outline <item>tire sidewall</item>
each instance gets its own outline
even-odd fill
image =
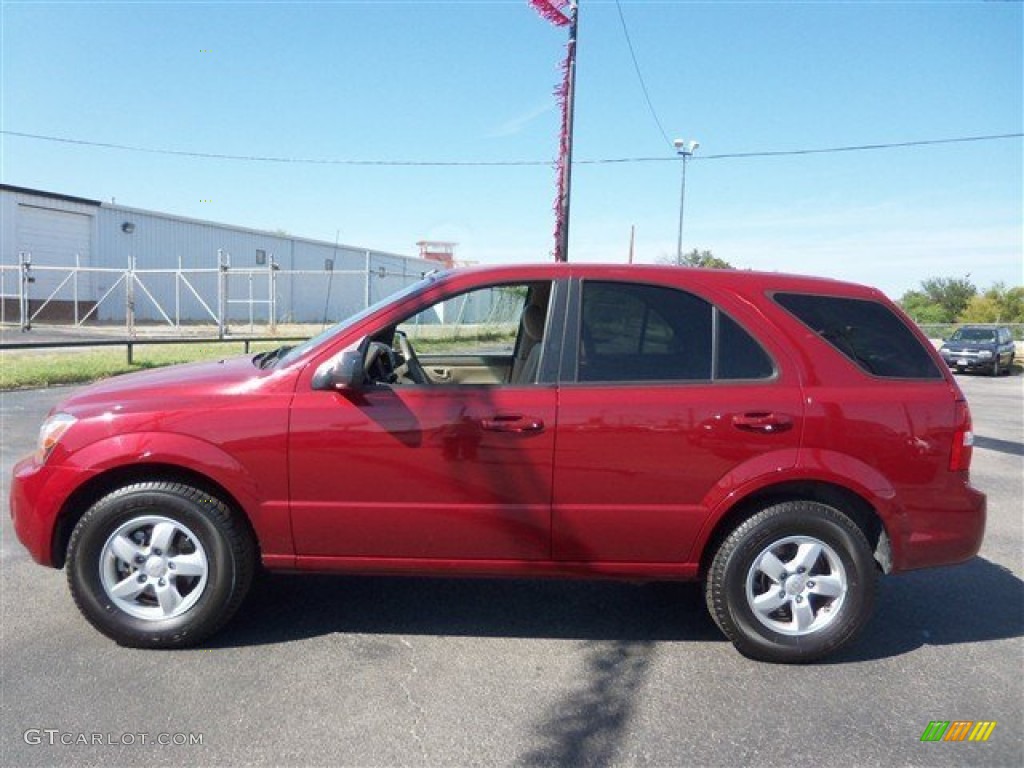
[[[191,635],[216,622],[220,612],[232,594],[235,570],[232,553],[225,536],[215,518],[203,513],[202,505],[177,493],[148,489],[127,489],[107,497],[90,510],[77,526],[69,544],[68,575],[75,601],[86,617],[96,628],[116,641],[133,645],[154,645],[181,644]],[[101,580],[101,554],[108,537],[121,525],[146,515],[159,515],[180,523],[194,533],[206,554],[208,571],[203,593],[192,607],[180,615],[164,620],[148,620],[132,616],[121,610],[106,593]]]
[[[863,536],[857,528],[833,509],[817,504],[804,504],[796,506],[789,505],[766,518],[743,535],[729,555],[723,574],[723,587],[729,618],[742,638],[741,651],[759,658],[781,661],[809,661],[827,654],[845,643],[860,629],[874,602],[875,566]],[[785,635],[771,630],[756,617],[747,600],[746,583],[749,570],[755,558],[771,544],[789,536],[808,536],[824,542],[837,554],[846,574],[847,590],[838,616],[826,626],[812,633],[800,636]]]

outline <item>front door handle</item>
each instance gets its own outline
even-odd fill
[[[482,419],[481,424],[482,428],[488,431],[518,433],[537,432],[543,431],[544,423],[542,419],[516,414],[499,414],[490,418]]]
[[[732,420],[733,426],[738,429],[744,431],[766,434],[781,432],[791,429],[793,425],[792,418],[784,414],[779,414],[772,412],[751,412],[734,416]]]

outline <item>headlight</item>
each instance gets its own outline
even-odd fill
[[[980,350],[979,353],[979,358],[986,359],[993,357],[993,352],[989,350]]]
[[[78,420],[74,417],[65,413],[57,413],[46,419],[40,427],[39,436],[35,458],[38,463],[44,463],[67,430]]]

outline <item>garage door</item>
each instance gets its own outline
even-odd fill
[[[30,288],[31,312],[40,322],[67,322],[74,318],[74,285],[70,279],[57,290],[68,277],[78,254],[82,268],[90,266],[93,217],[85,214],[20,204],[17,213],[17,251],[30,253],[35,281]],[[78,279],[79,311],[84,314],[93,305],[93,276],[83,272]],[[64,269],[42,271],[39,267],[59,267]]]
[[[18,205],[17,250],[31,253],[33,266],[56,266],[69,267],[75,265],[75,255],[79,253],[82,266],[89,266],[90,260],[92,217],[88,215],[26,205]]]

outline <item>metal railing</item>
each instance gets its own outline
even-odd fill
[[[205,338],[179,338],[141,339],[137,338],[73,341],[69,340],[46,342],[0,342],[0,351],[17,350],[66,349],[122,346],[126,348],[126,360],[129,365],[134,364],[134,347],[152,345],[230,344],[243,344],[243,354],[249,354],[252,344],[259,343],[304,342],[309,336],[261,336],[259,337]]]

